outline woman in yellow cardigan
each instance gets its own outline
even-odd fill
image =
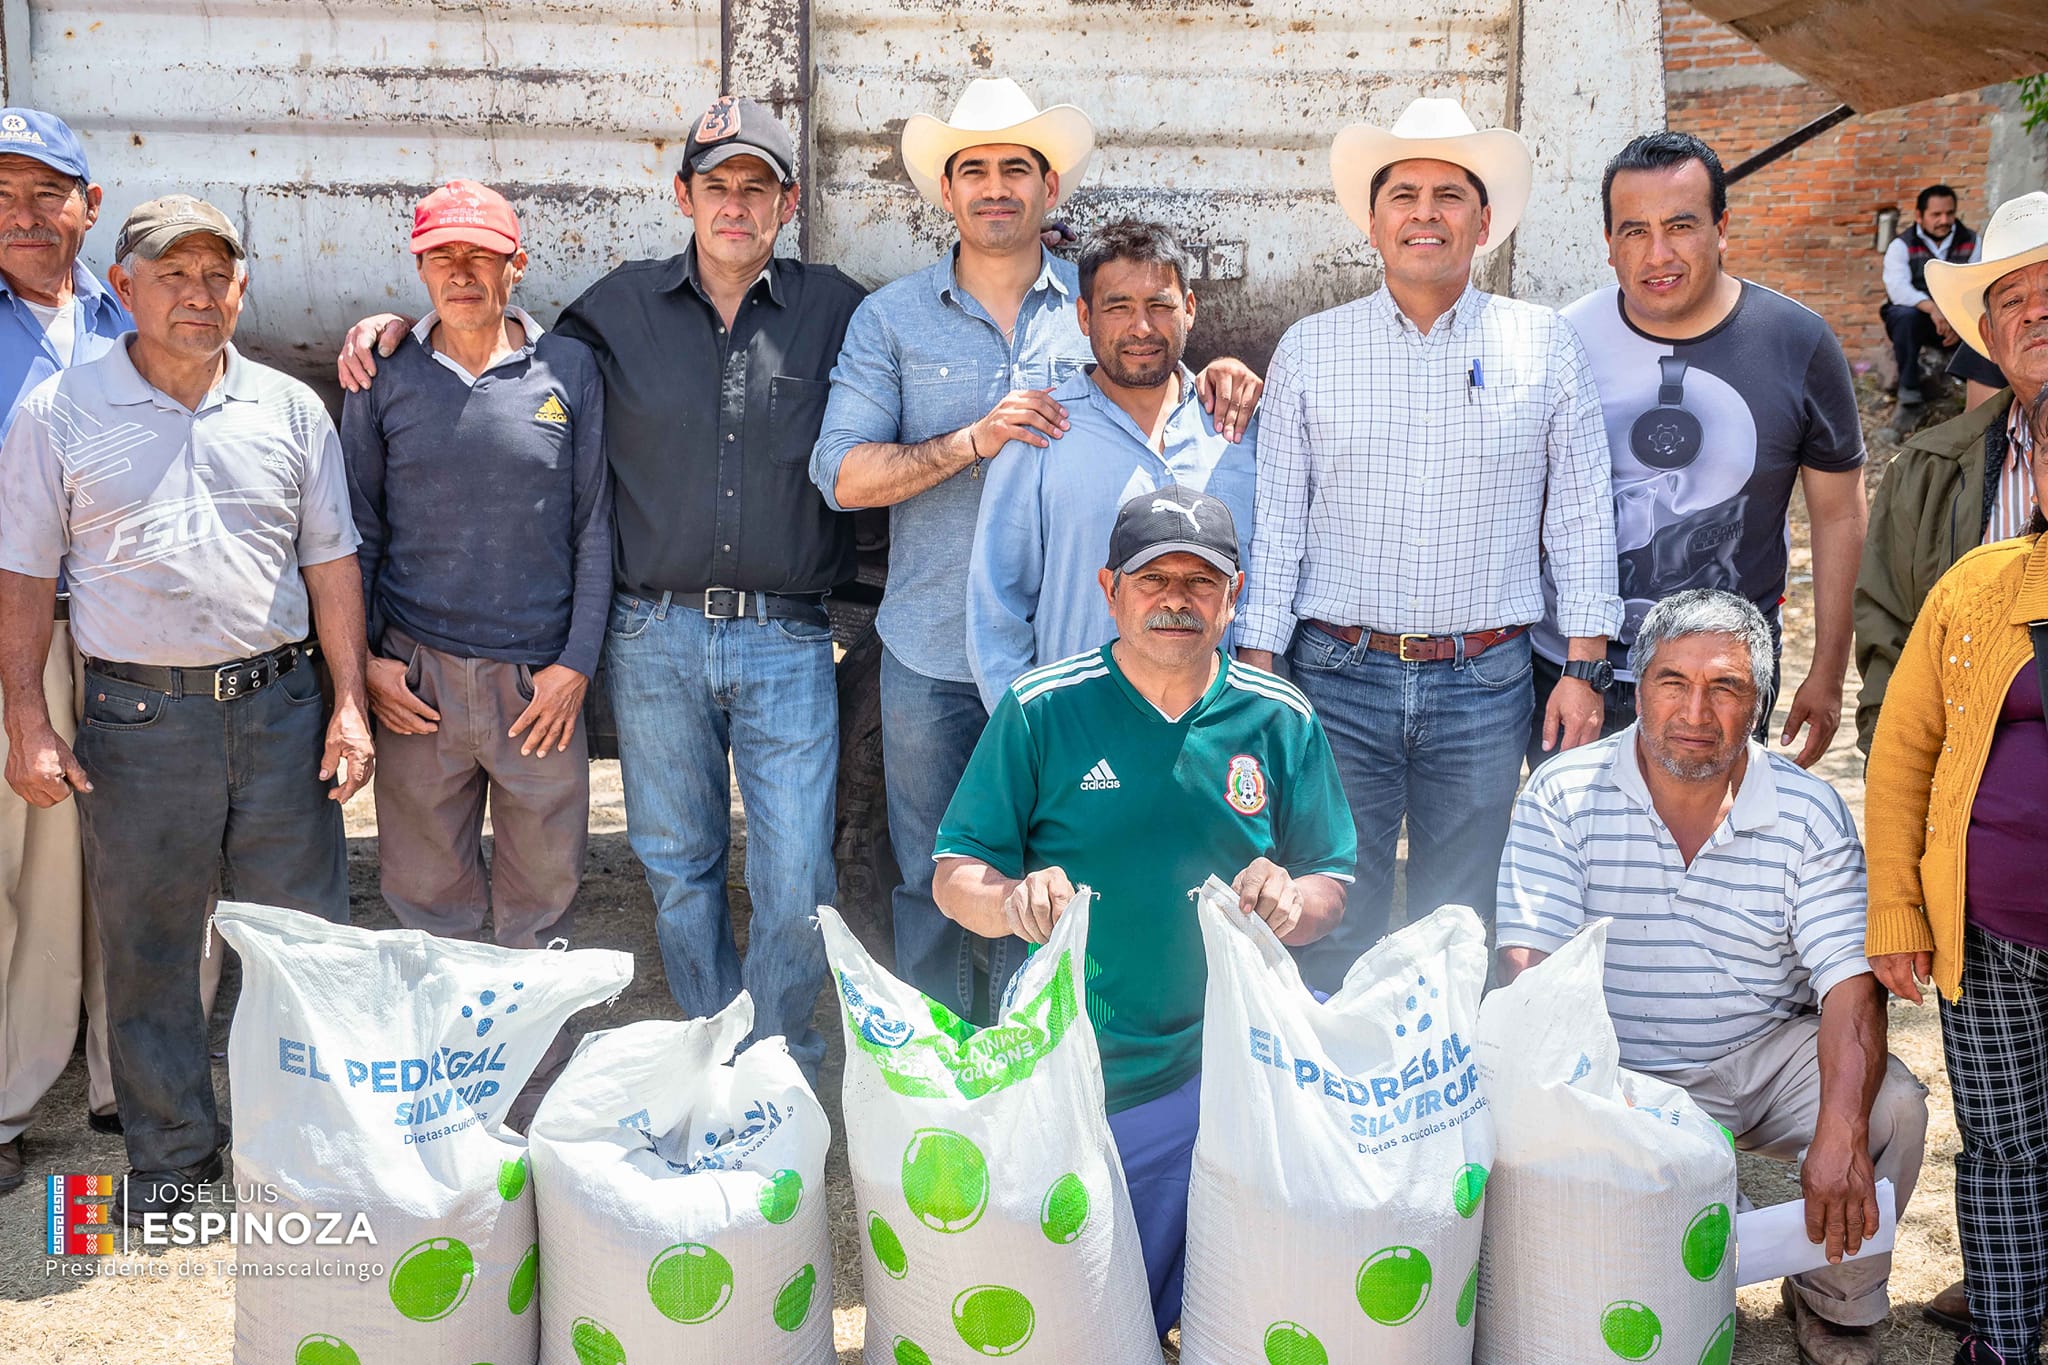
[[[1866,952],[1878,977],[1895,993],[1918,1002],[1927,978],[1940,990],[1945,1054],[1964,1148],[1957,1161],[1957,1212],[1975,1334],[1962,1345],[1957,1362],[2035,1362],[2048,1298],[2048,723],[2030,623],[2048,620],[2048,528],[2037,507],[2030,534],[1979,548],[1958,561],[1929,594],[1901,656],[1880,716],[1867,775],[1869,902]],[[2048,502],[2048,387],[2011,424],[2011,436],[2032,444],[2037,503]]]

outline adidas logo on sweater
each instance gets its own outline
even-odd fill
[[[1082,779],[1079,787],[1083,790],[1095,790],[1116,789],[1120,787],[1119,779],[1104,759],[1097,762]]]

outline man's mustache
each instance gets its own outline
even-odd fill
[[[1203,621],[1191,612],[1164,610],[1151,613],[1144,622],[1147,629],[1158,630],[1181,630],[1200,631],[1205,628]]]
[[[25,242],[44,244],[57,244],[60,240],[54,231],[41,227],[28,229],[11,229],[0,233],[0,247]]]

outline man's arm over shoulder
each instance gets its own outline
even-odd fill
[[[1312,499],[1311,450],[1307,431],[1305,381],[1298,334],[1305,323],[1298,323],[1283,336],[1272,361],[1258,419],[1254,464],[1254,526],[1247,566],[1246,601],[1236,629],[1239,650],[1276,654],[1286,651],[1297,625],[1294,608],[1307,541],[1306,528]]]
[[[1018,453],[1025,448],[1014,442],[987,469],[987,484],[980,504],[968,575],[966,618],[969,661],[985,707],[993,713],[1012,684],[1037,661],[1035,623],[1039,610],[1045,560],[1042,521],[1041,461]]]
[[[396,380],[398,356],[389,357],[365,389],[345,391],[338,435],[341,445],[352,518],[359,537],[358,565],[365,595],[368,635],[372,640],[381,639],[383,626],[376,609],[377,588],[389,535],[385,496],[388,449],[382,424],[384,399]]]

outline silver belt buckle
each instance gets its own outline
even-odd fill
[[[226,666],[214,670],[213,697],[218,702],[230,701],[258,690],[278,677],[278,666],[276,658],[266,656],[250,663]],[[242,686],[246,675],[247,687]]]
[[[705,590],[702,614],[706,619],[739,619],[747,614],[746,601],[747,591],[727,588],[710,588]],[[730,610],[717,610],[713,604],[722,597],[728,600]]]

